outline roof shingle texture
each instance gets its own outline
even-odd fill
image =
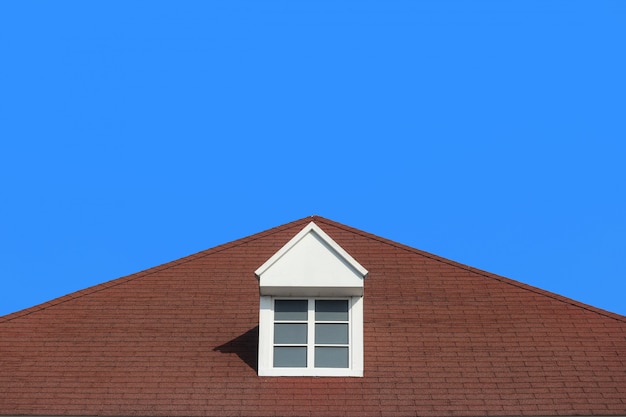
[[[251,416],[331,416],[626,415],[626,318],[492,274],[462,265],[319,217],[306,218],[154,268],[71,294],[60,299],[0,318],[0,415]],[[259,290],[254,271],[312,220],[368,270],[364,300],[364,378],[259,377],[256,372],[257,357]]]

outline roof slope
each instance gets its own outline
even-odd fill
[[[301,416],[370,415],[374,416],[573,415],[626,415],[626,318],[399,244],[319,217],[300,220],[130,276],[115,280],[0,319],[0,414],[183,416]],[[361,378],[258,377],[256,371],[259,290],[254,271],[276,252],[312,220],[369,271],[364,297],[364,348],[365,376]]]

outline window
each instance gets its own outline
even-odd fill
[[[290,298],[286,297],[261,297],[262,304],[259,337],[259,374],[267,376],[362,376],[362,296],[341,298],[311,297]]]
[[[349,368],[350,340],[349,299],[274,299],[274,308],[273,367],[278,368]]]

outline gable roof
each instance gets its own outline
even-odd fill
[[[250,416],[421,415],[425,416],[524,415],[626,415],[626,318],[505,278],[491,274],[319,217],[305,218],[126,277],[121,278],[0,318],[0,415],[33,415]],[[259,377],[256,373],[259,302],[259,286],[254,272],[312,220],[370,273],[364,283],[364,378]]]

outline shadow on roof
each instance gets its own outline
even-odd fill
[[[257,373],[258,355],[258,326],[256,326],[237,337],[215,348],[212,350],[222,353],[234,353],[245,363]]]

